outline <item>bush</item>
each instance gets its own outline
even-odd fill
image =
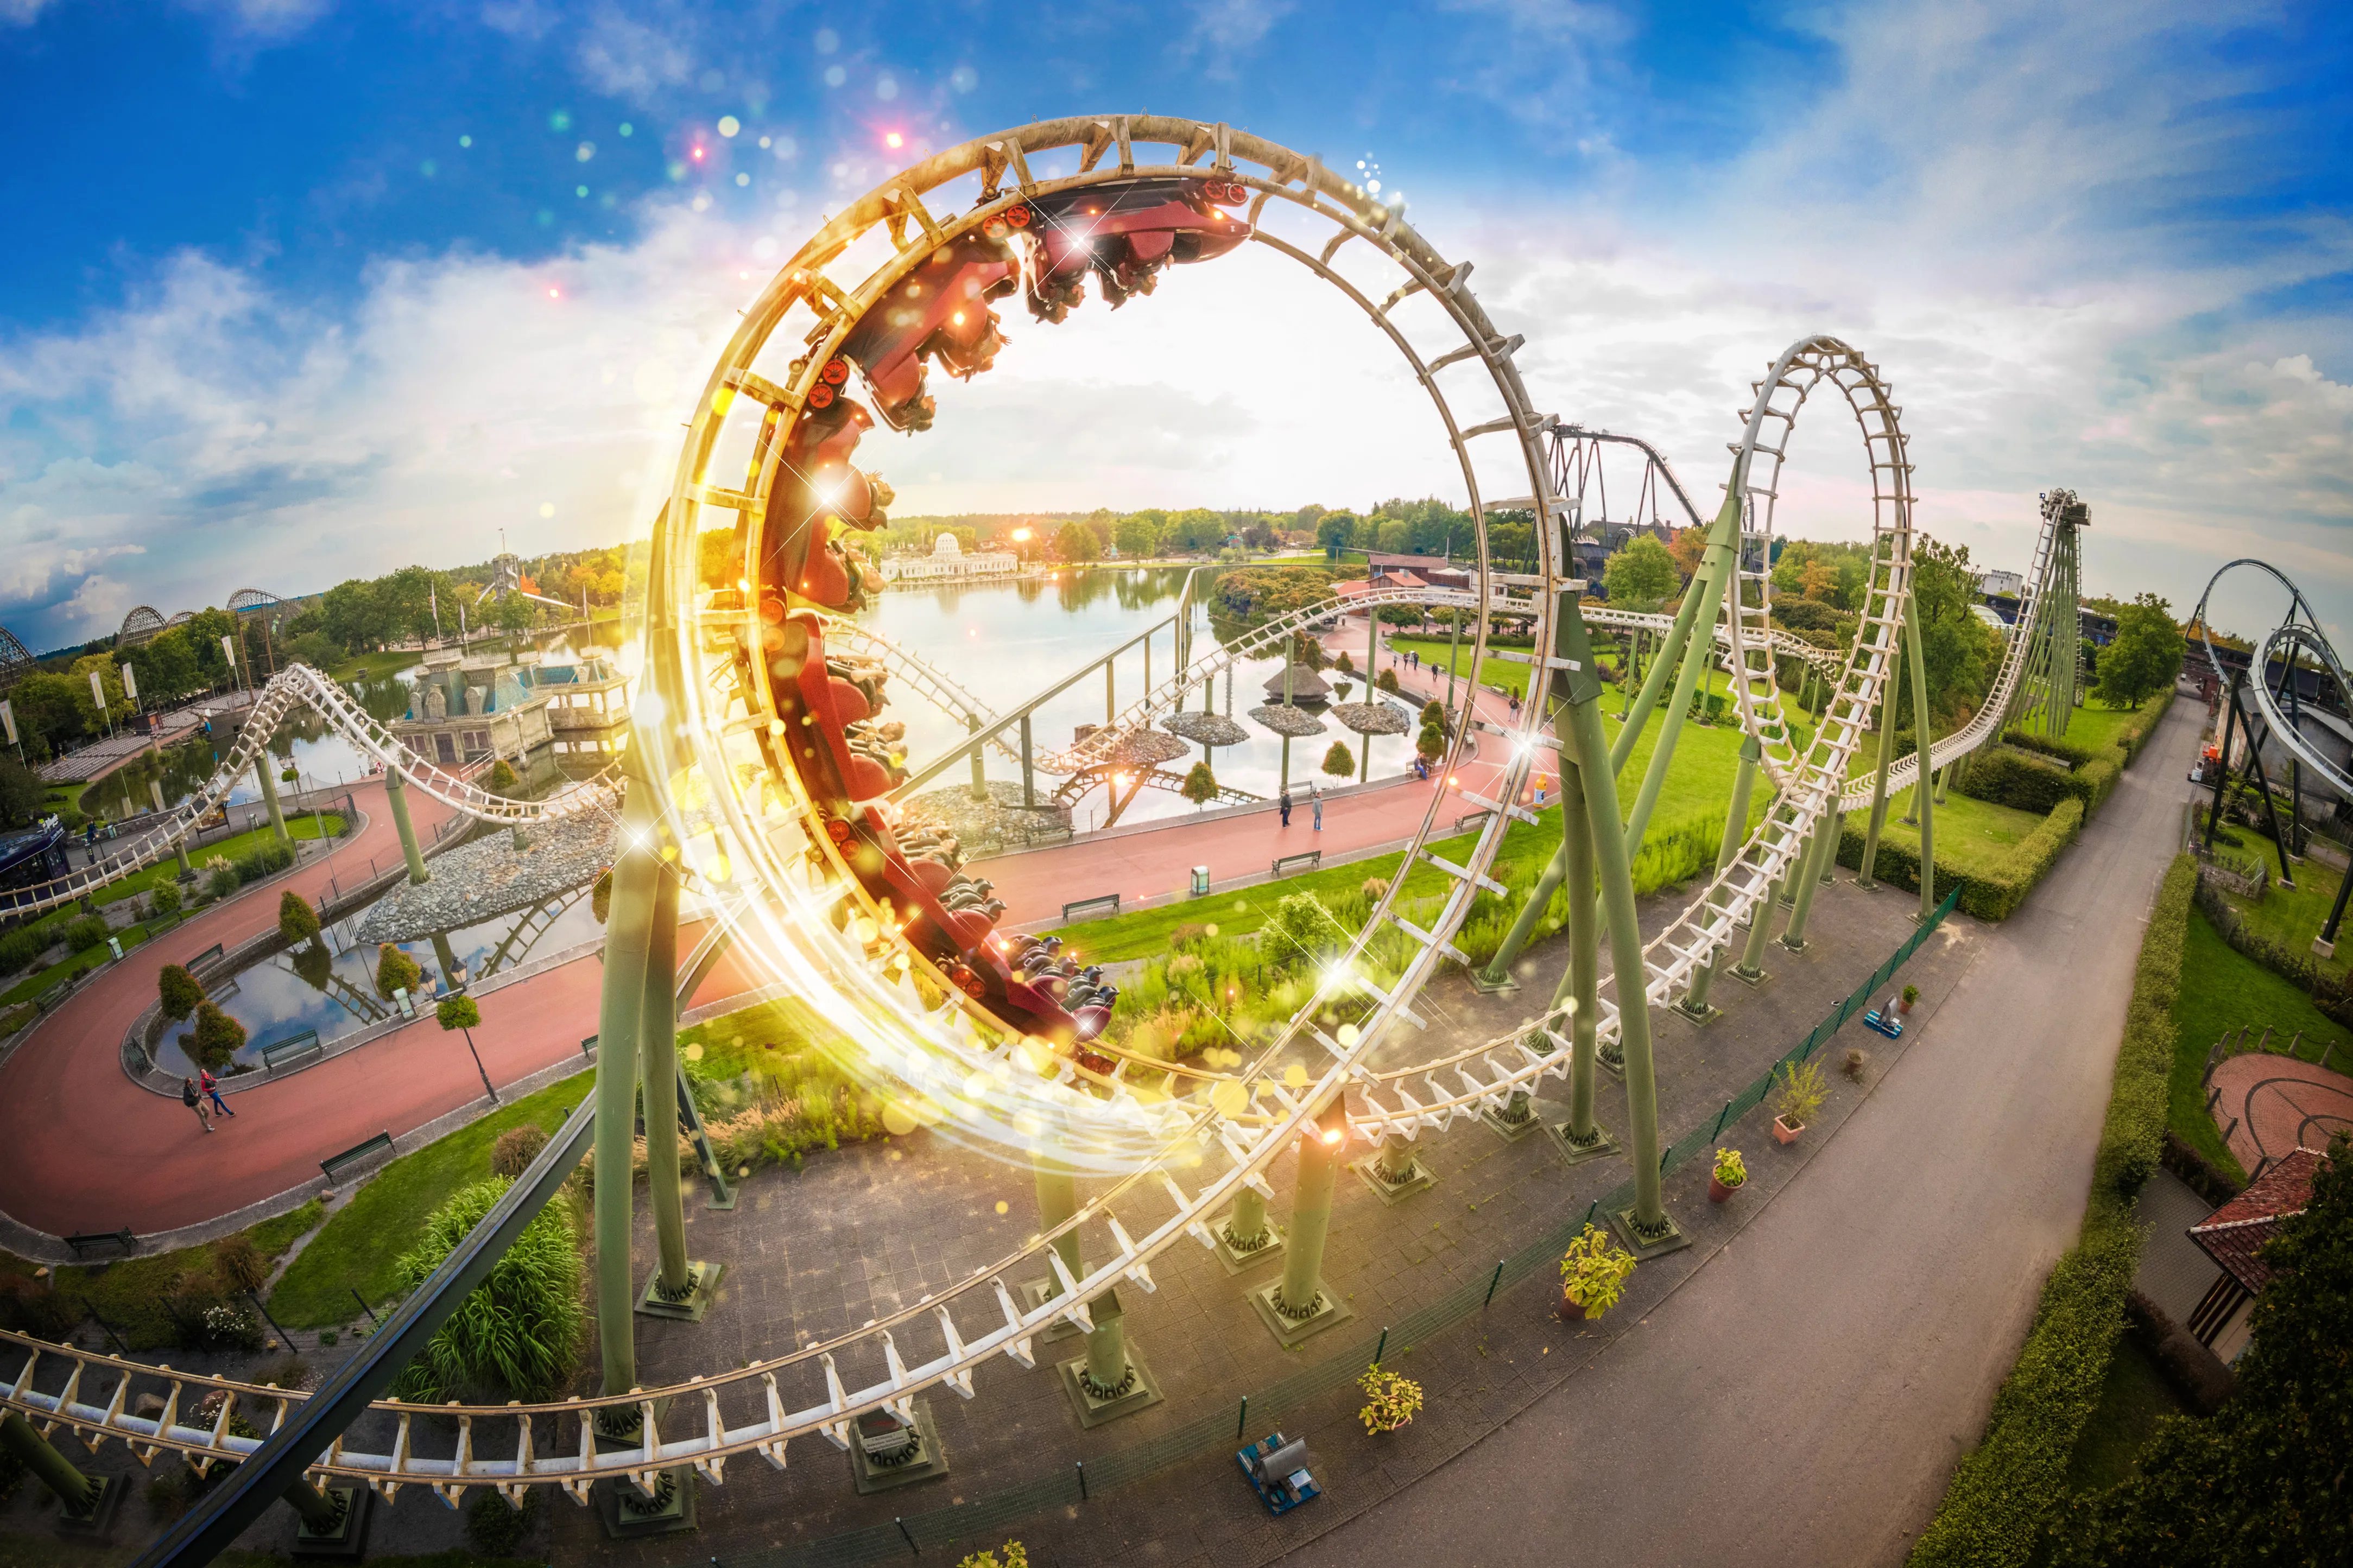
[[[160,1005],[164,1016],[174,1022],[185,1020],[206,997],[202,985],[185,966],[168,963],[160,970],[158,983]]]
[[[278,926],[281,935],[290,946],[316,940],[322,929],[318,914],[300,893],[290,889],[282,892],[278,917]]]
[[[208,1000],[199,1003],[195,1010],[194,1031],[183,1042],[189,1057],[201,1067],[216,1071],[232,1064],[236,1051],[247,1044],[248,1033],[244,1026]]]
[[[481,1021],[478,1005],[468,995],[454,995],[444,998],[437,1005],[435,1011],[436,1019],[445,1031],[455,1031],[478,1026]]]
[[[1277,966],[1293,967],[1311,963],[1346,946],[1353,934],[1313,892],[1282,896],[1265,923],[1259,944],[1270,962]]]
[[[525,1123],[501,1133],[493,1145],[491,1159],[492,1174],[511,1180],[520,1177],[548,1142],[548,1134],[535,1124]]]
[[[1368,1434],[1375,1435],[1397,1430],[1410,1423],[1425,1402],[1420,1384],[1398,1373],[1385,1371],[1376,1363],[1356,1379],[1357,1385],[1369,1400],[1358,1412]]]
[[[2074,799],[2088,806],[2092,804],[2092,784],[2068,770],[2005,747],[1993,747],[1974,757],[1954,787],[1964,795],[2040,816],[2047,815],[2063,799]]]
[[[1638,1262],[1631,1254],[1616,1246],[1607,1231],[1588,1223],[1566,1250],[1559,1266],[1567,1297],[1584,1310],[1588,1320],[1599,1319],[1620,1302],[1626,1281],[1635,1270]]]
[[[1001,1557],[997,1551],[986,1550],[969,1554],[959,1562],[956,1568],[1029,1568],[1029,1561],[1023,1542],[1009,1540],[1003,1545]]]
[[[1220,789],[1207,761],[1196,761],[1184,780],[1181,792],[1185,799],[1198,806],[1203,805],[1218,797]]]
[[[149,907],[152,914],[157,916],[169,916],[178,911],[183,906],[183,895],[176,882],[164,881],[153,886],[149,894]]]
[[[423,978],[421,966],[395,943],[381,943],[375,979],[375,990],[380,998],[390,1000],[396,991],[406,990],[414,994]]]
[[[233,863],[237,886],[259,881],[285,869],[294,863],[295,852],[291,845],[272,841],[264,844]]]
[[[232,896],[241,884],[237,869],[224,861],[216,863],[206,875],[205,885],[207,897],[216,901]]]
[[[26,967],[57,942],[55,926],[44,923],[37,923],[17,928],[0,936],[0,973],[11,973]]]
[[[468,1507],[465,1530],[469,1541],[477,1552],[491,1557],[511,1555],[529,1531],[537,1515],[540,1488],[525,1489],[520,1506],[512,1504],[495,1488],[479,1490]]]
[[[505,759],[501,758],[495,762],[485,781],[485,786],[491,794],[512,798],[520,789],[520,781],[513,768]]]
[[[58,1294],[50,1282],[20,1275],[0,1274],[0,1328],[32,1335],[37,1338],[61,1342],[75,1330],[84,1313],[79,1302]]]
[[[1400,692],[1400,686],[1398,676],[1393,668],[1381,670],[1375,682],[1375,686],[1382,692],[1395,694]]]
[[[1998,1394],[1983,1441],[1962,1462],[1936,1516],[1909,1557],[1913,1568],[2022,1564],[2063,1497],[2068,1467],[2083,1428],[2099,1403],[2137,1261],[2140,1236],[2132,1220],[2131,1197],[2158,1161],[2167,1121],[2168,1079],[2175,1040],[2170,1011],[2178,994],[2196,866],[2187,856],[2176,858],[2159,890],[2144,938],[2080,1240],[2053,1268],[2018,1363]]]
[[[1328,776],[1345,778],[1352,776],[1356,770],[1356,760],[1345,743],[1335,741],[1328,750],[1322,763],[1322,772]]]
[[[232,1292],[257,1293],[267,1280],[269,1266],[248,1234],[240,1232],[225,1237],[213,1246],[213,1267],[223,1285]]]
[[[613,870],[608,867],[598,877],[592,889],[591,900],[592,914],[600,925],[606,923],[609,915],[613,884]]]
[[[564,1203],[550,1203],[534,1217],[477,1287],[398,1376],[392,1392],[396,1399],[432,1404],[454,1397],[537,1400],[551,1397],[570,1373],[584,1321],[582,1256],[570,1208]],[[465,1187],[447,1200],[427,1221],[424,1239],[399,1260],[399,1288],[404,1296],[418,1288],[491,1209],[511,1184],[495,1178]]]
[[[69,950],[77,953],[103,944],[111,933],[111,924],[104,917],[92,915],[69,921],[62,929],[62,939]]]

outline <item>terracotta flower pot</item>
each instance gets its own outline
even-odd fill
[[[1586,1308],[1573,1300],[1565,1289],[1556,1313],[1561,1321],[1568,1322],[1583,1321],[1587,1315]]]
[[[1722,1204],[1739,1189],[1736,1186],[1728,1186],[1711,1174],[1709,1187],[1709,1197],[1711,1202]]]
[[[1773,1123],[1773,1132],[1777,1142],[1785,1145],[1794,1142],[1805,1129],[1804,1125],[1791,1126],[1781,1117],[1777,1115]]]

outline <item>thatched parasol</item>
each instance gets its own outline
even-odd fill
[[[1139,730],[1122,742],[1113,752],[1113,761],[1123,766],[1153,767],[1187,755],[1187,746],[1175,736],[1150,730]]]
[[[1307,738],[1324,733],[1326,727],[1320,718],[1305,710],[1276,703],[1250,710],[1249,716],[1258,723],[1279,735],[1295,739]]]
[[[1294,660],[1290,667],[1291,695],[1293,701],[1320,703],[1330,699],[1331,688],[1317,672],[1303,661]],[[1282,702],[1284,696],[1285,674],[1279,670],[1265,682],[1265,691],[1271,701]]]
[[[1388,703],[1352,702],[1338,704],[1331,710],[1333,717],[1350,731],[1365,735],[1405,733],[1409,726],[1406,713]]]
[[[1188,742],[1209,747],[1230,746],[1246,742],[1250,733],[1232,720],[1214,712],[1189,711],[1177,713],[1163,721],[1163,728]]]

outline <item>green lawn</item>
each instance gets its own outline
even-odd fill
[[[209,1272],[216,1245],[208,1243],[193,1247],[97,1265],[64,1267],[58,1270],[56,1288],[68,1296],[80,1299],[137,1352],[172,1345],[176,1342],[174,1332],[160,1304],[174,1281],[185,1272]],[[261,1223],[244,1232],[265,1258],[274,1260],[319,1223],[324,1213],[324,1204],[315,1199],[286,1215]]]
[[[2117,1340],[2102,1388],[2100,1401],[2079,1435],[2064,1481],[2068,1491],[2080,1495],[2102,1491],[2123,1481],[2137,1470],[2139,1452],[2164,1415],[2186,1413],[2160,1370],[2130,1332]]]
[[[1495,657],[1492,649],[1481,670],[1481,685],[1504,694],[1525,696],[1535,666]],[[1403,636],[1383,638],[1383,647],[1401,652],[1418,652],[1423,665],[1443,673],[1450,665],[1450,638]],[[1452,668],[1466,680],[1471,670],[1472,648],[1467,639],[1460,647],[1451,650]],[[1362,649],[1351,649],[1352,658]]]
[[[2298,1054],[2305,1060],[2318,1060],[2330,1045],[2336,1046],[2333,1064],[2341,1070],[2353,1069],[2353,1044],[2345,1029],[2319,1013],[2305,992],[2232,949],[2202,912],[2192,909],[2189,925],[2180,997],[2176,1005],[2176,1053],[2168,1083],[2170,1124],[2176,1132],[2226,1169],[2244,1174],[2221,1142],[2219,1130],[2206,1114],[2200,1081],[2209,1050],[2227,1033],[2234,1039],[2243,1026],[2251,1049],[2269,1027],[2274,1050],[2283,1050],[2301,1034]]]
[[[553,1134],[594,1085],[594,1074],[584,1072],[507,1105],[447,1137],[392,1162],[359,1189],[294,1261],[269,1298],[270,1314],[288,1329],[343,1326],[361,1315],[350,1291],[355,1289],[375,1307],[396,1296],[396,1258],[415,1244],[431,1213],[459,1187],[491,1176],[491,1148],[501,1133],[529,1121]]]
[[[326,672],[330,678],[339,682],[356,680],[374,682],[390,678],[398,671],[417,664],[424,655],[413,650],[371,653],[354,656],[341,662]]]
[[[2341,982],[2353,963],[2353,932],[2340,927],[2337,952],[2332,959],[2321,960],[2311,946],[2326,922],[2341,880],[2341,873],[2314,859],[2292,867],[2298,881],[2291,889],[2274,881],[2260,900],[2246,900],[2224,894],[2252,931],[2276,943],[2294,956],[2316,963],[2323,972]],[[2276,863],[2266,854],[2266,859],[2275,872]]]

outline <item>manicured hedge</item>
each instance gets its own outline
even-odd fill
[[[1964,795],[2040,816],[2046,815],[2063,799],[2075,799],[2088,807],[2092,803],[2092,784],[2064,765],[2031,757],[2007,746],[1996,746],[1972,758],[1954,787]]]
[[[2084,809],[2079,801],[2069,799],[2062,801],[2031,833],[2014,846],[1999,874],[1967,874],[1941,861],[1936,868],[1936,890],[1939,897],[1958,886],[1962,890],[1958,908],[1978,920],[2001,921],[2015,910],[2081,830]],[[1919,885],[1919,860],[1916,847],[1883,835],[1874,864],[1874,879],[1915,891]],[[1852,813],[1841,836],[1839,862],[1848,868],[1860,869],[1865,831]]]
[[[2178,994],[2196,868],[2190,858],[2177,857],[2161,887],[2143,941],[2080,1241],[2052,1268],[2019,1360],[1996,1398],[1984,1439],[1959,1465],[1939,1510],[1909,1557],[1911,1568],[2000,1568],[2026,1562],[2063,1498],[2069,1463],[2084,1426],[2098,1405],[2137,1266],[2140,1237],[2131,1217],[2132,1198],[2159,1162],[2167,1121],[2167,1080],[2173,1047],[2172,1007]]]

